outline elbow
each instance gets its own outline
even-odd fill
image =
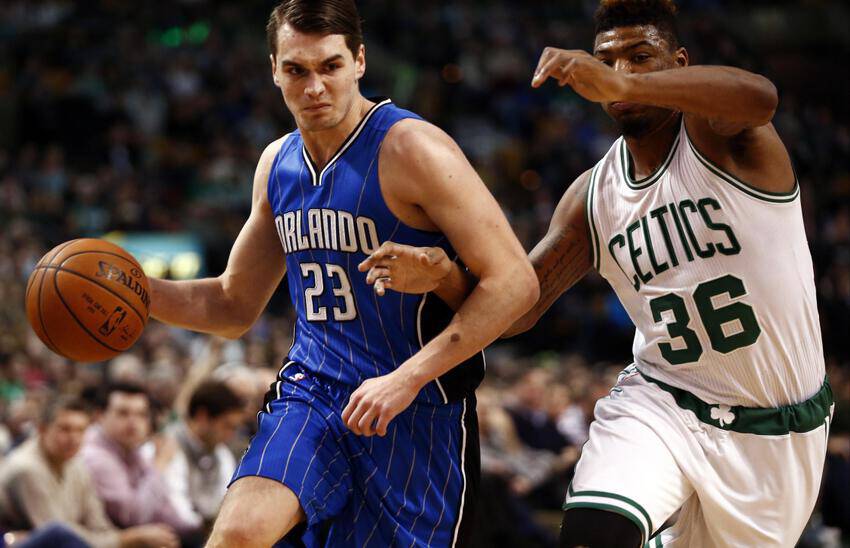
[[[537,303],[540,297],[540,287],[538,278],[533,268],[529,262],[525,259],[521,272],[513,278],[519,289],[517,298],[518,300],[518,307],[521,308],[521,314],[524,314],[531,310]],[[523,330],[527,330],[530,326]]]
[[[217,334],[227,339],[234,340],[241,338],[246,333],[250,330],[259,317],[259,314],[243,313],[235,313],[230,315],[231,321],[225,326]]]
[[[764,126],[771,122],[777,110],[779,101],[777,87],[769,80],[762,76],[756,76],[756,82],[755,99],[752,110],[756,127]]]
[[[505,339],[519,335],[528,331],[536,324],[536,320],[529,314],[526,314],[518,320],[499,337]]]

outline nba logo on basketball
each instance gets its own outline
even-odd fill
[[[99,330],[100,334],[107,336],[111,335],[115,330],[123,321],[127,314],[127,312],[120,306],[116,306],[115,310],[110,315],[100,327]]]

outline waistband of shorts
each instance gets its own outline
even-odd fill
[[[333,407],[339,406],[340,413],[347,403],[350,396],[359,387],[349,385],[315,372],[302,363],[287,358],[283,359],[283,364],[276,377],[273,387],[279,382],[297,385],[314,394],[324,394],[327,403]],[[435,416],[454,417],[458,409],[469,408],[474,411],[477,405],[476,394],[472,392],[462,400],[453,401],[448,403],[439,403],[422,401],[419,396],[408,406],[407,410],[423,411]]]
[[[726,430],[742,433],[762,435],[785,435],[791,433],[804,433],[817,429],[830,417],[833,403],[833,393],[827,377],[820,388],[811,398],[799,403],[773,408],[756,408],[706,403],[693,394],[650,377],[640,371],[642,377],[672,395],[678,406],[694,413],[701,422]]]

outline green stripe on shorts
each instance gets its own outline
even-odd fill
[[[630,498],[615,493],[600,491],[574,491],[571,482],[568,488],[569,500],[564,504],[563,509],[566,510],[570,508],[592,508],[612,511],[622,515],[635,523],[638,527],[642,534],[643,538],[648,540],[650,535],[654,530],[649,515],[643,507]],[[630,511],[615,505],[589,501],[573,500],[577,498],[580,499],[584,497],[607,498],[624,503],[629,506],[632,510]],[[638,515],[638,512],[646,521],[646,526]]]
[[[818,429],[830,415],[833,402],[833,394],[827,378],[820,390],[807,400],[800,403],[776,408],[752,408],[740,406],[732,406],[706,403],[691,393],[652,378],[641,372],[645,379],[672,395],[679,407],[693,412],[701,422],[727,430],[736,432],[763,435],[785,435],[791,432],[803,433]]]

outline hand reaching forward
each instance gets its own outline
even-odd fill
[[[533,77],[531,85],[536,88],[541,86],[550,77],[556,79],[560,86],[569,85],[584,98],[594,102],[603,103],[623,101],[628,88],[629,80],[627,76],[615,70],[585,51],[579,50],[565,50],[548,47],[543,51]]]
[[[388,288],[403,293],[421,294],[433,291],[450,272],[452,263],[442,248],[436,247],[414,247],[388,241],[357,266],[360,272],[368,271],[366,282],[373,285],[376,293],[382,297]]]

